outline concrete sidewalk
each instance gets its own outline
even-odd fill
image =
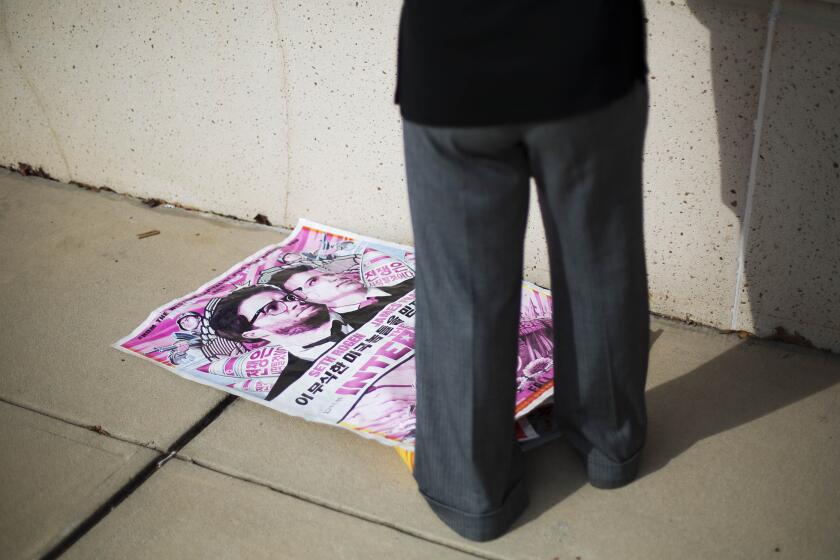
[[[840,356],[790,345],[728,335],[654,317],[648,388],[650,432],[639,481],[620,490],[602,491],[590,487],[571,449],[560,439],[527,454],[531,506],[512,532],[492,542],[475,543],[459,538],[437,519],[417,493],[411,474],[393,450],[345,431],[292,418],[240,399],[230,403],[224,394],[109,348],[161,304],[189,292],[257,249],[283,239],[285,231],[164,207],[150,208],[132,199],[0,170],[0,270],[2,318],[0,393],[0,558],[38,558],[47,555],[80,525],[90,529],[64,553],[69,558],[191,558],[498,558],[579,559],[840,558]],[[111,511],[111,498],[125,495],[126,484],[137,488]],[[139,240],[136,234],[155,229],[161,234]]]

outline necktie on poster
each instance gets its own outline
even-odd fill
[[[259,250],[189,294],[161,306],[127,336],[111,345],[117,349],[148,360],[178,375],[293,416],[337,426],[394,447],[412,468],[416,411],[414,343],[414,249],[301,219],[287,239]],[[525,450],[557,436],[550,409],[553,386],[551,292],[529,283],[523,283],[517,369],[511,372],[511,382],[516,385],[515,432]]]

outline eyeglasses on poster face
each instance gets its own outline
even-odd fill
[[[289,304],[293,302],[305,302],[307,301],[302,292],[302,288],[298,288],[290,292],[283,290],[284,295],[279,300],[275,299],[267,303],[258,310],[251,319],[249,323],[253,324],[259,318],[264,315],[280,315],[289,311]]]

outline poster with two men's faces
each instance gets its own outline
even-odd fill
[[[301,219],[292,233],[281,243],[263,248],[189,294],[157,308],[132,333],[113,344],[115,348],[149,360],[181,376],[307,420],[339,426],[407,451],[413,450],[416,409],[414,343],[414,322],[417,311],[414,295],[414,261],[412,248],[362,236]],[[522,442],[538,438],[542,429],[525,417],[550,398],[553,388],[551,297],[549,291],[523,283],[517,371],[511,371],[511,382],[516,384],[517,436]]]

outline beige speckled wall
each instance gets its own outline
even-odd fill
[[[285,71],[272,5],[264,2],[181,2],[166,0],[157,2],[94,0],[52,1],[8,0],[2,1],[2,49],[0,55],[0,116],[4,124],[0,140],[1,161],[5,165],[22,161],[42,168],[55,178],[109,187],[119,192],[160,199],[249,218],[261,212],[280,222],[284,214],[281,194],[287,184],[287,120],[283,96]]]
[[[263,213],[274,224],[290,226],[301,216],[402,243],[411,243],[398,111],[393,102],[399,0],[310,0],[298,2],[229,0],[209,2],[77,0],[73,1],[0,0],[0,86],[0,164],[16,167],[20,161],[43,169],[52,176],[249,219]],[[767,336],[780,327],[818,346],[840,351],[840,137],[840,6],[836,0],[648,0],[651,108],[645,166],[646,238],[652,311],[726,329],[741,329]],[[541,225],[534,203],[526,241],[526,279],[550,285]]]

